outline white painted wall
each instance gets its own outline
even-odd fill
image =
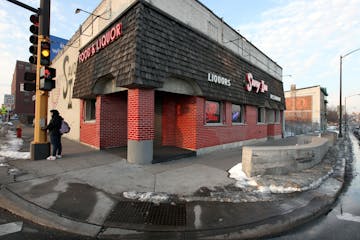
[[[63,135],[67,138],[78,141],[80,140],[80,100],[72,98],[73,88],[76,74],[76,70],[78,59],[79,50],[95,37],[115,18],[136,0],[125,0],[119,1],[103,0],[100,4],[94,11],[94,14],[100,15],[104,18],[109,18],[109,21],[91,16],[88,17],[69,41],[66,47],[61,51],[59,53],[53,61],[51,67],[56,68],[57,72],[56,83],[56,88],[51,91],[49,95],[48,110],[57,109],[64,118],[70,125],[71,129],[70,133]],[[50,112],[48,116],[50,121]]]
[[[78,48],[69,47],[61,55],[56,58],[56,61],[53,61],[52,67],[57,70],[56,83],[56,88],[51,91],[49,95],[48,107],[49,111],[52,109],[57,109],[62,117],[68,122],[71,128],[70,132],[64,135],[66,137],[75,140],[79,140],[80,136],[80,99],[72,99],[72,92],[74,84],[76,71],[77,62],[78,54]],[[48,115],[49,120],[50,120],[50,115]]]

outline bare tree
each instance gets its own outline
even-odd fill
[[[328,123],[338,123],[339,118],[338,113],[336,108],[330,108],[330,106],[327,110],[327,117]]]

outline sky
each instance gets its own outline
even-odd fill
[[[329,107],[336,107],[339,103],[339,80],[340,56],[348,53],[353,50],[360,48],[360,0],[221,0],[199,0],[242,35],[283,68],[283,75],[284,91],[289,90],[291,84],[296,84],[297,88],[301,88],[318,85],[327,88],[328,94]],[[16,60],[28,61],[30,54],[28,50],[30,44],[28,39],[30,35],[29,28],[30,24],[29,17],[32,13],[5,0],[0,0],[0,103],[3,103],[3,94],[10,94],[12,77]],[[81,8],[90,12],[99,4],[101,0],[51,0],[51,34],[68,40],[86,17],[85,13],[74,14],[75,8]],[[360,96],[351,96],[360,93],[360,50],[343,58],[343,103],[347,96],[347,111],[352,112],[360,112]],[[20,0],[25,3],[36,8],[39,4],[39,0]]]

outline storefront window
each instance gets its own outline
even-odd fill
[[[266,119],[268,123],[274,123],[275,121],[275,114],[274,110],[270,109],[267,109],[266,112]]]
[[[235,123],[243,123],[244,121],[244,110],[243,106],[234,104],[232,104],[232,122]]]
[[[212,101],[206,101],[205,105],[206,123],[219,123],[221,122],[220,109],[220,102]]]
[[[275,115],[275,122],[278,123],[280,122],[280,111],[278,110],[276,110]]]
[[[258,108],[257,113],[258,118],[257,122],[260,123],[265,123],[265,108],[260,108],[262,107]]]
[[[96,119],[96,99],[87,99],[89,100],[85,100],[85,115],[84,113],[85,119],[83,120],[87,121],[91,121]]]

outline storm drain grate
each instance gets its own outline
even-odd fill
[[[159,205],[152,205],[146,219],[146,224],[159,225],[181,226],[186,226],[186,209],[185,204],[177,205],[165,204],[161,204]]]
[[[161,203],[163,204],[156,205],[152,203],[144,202],[136,202],[120,201],[116,206],[109,215],[105,222],[112,225],[121,224],[147,224],[151,225],[184,226],[186,225],[186,208],[185,204],[178,204],[174,205]]]

